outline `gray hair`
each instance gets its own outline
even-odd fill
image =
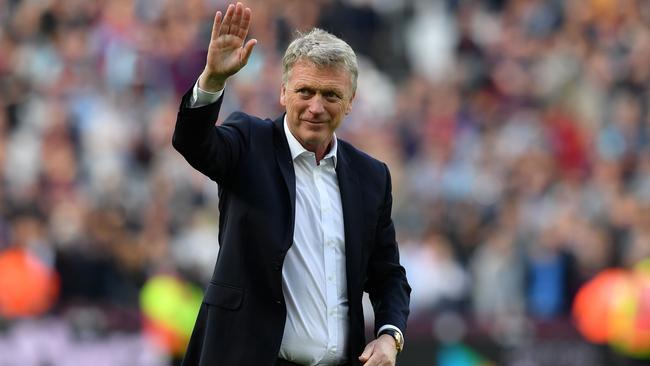
[[[302,60],[307,60],[313,62],[316,66],[325,68],[334,67],[342,67],[349,72],[351,78],[352,92],[356,92],[358,73],[358,66],[356,56],[353,50],[346,42],[335,36],[319,28],[315,28],[305,34],[298,33],[298,37],[290,43],[282,60],[282,80],[285,85],[288,80],[290,72],[297,61]]]

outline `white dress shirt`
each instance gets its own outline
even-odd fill
[[[317,165],[314,153],[306,150],[289,130],[285,115],[284,130],[289,146],[296,179],[295,219],[293,244],[288,251],[282,268],[283,291],[287,312],[287,317],[279,357],[304,365],[338,365],[347,361],[347,341],[349,324],[343,214],[337,175],[335,170],[337,162],[337,140],[335,135],[330,150]],[[214,102],[221,96],[222,92],[210,93],[200,89],[196,82],[189,107],[199,107]],[[384,325],[379,329],[392,328],[402,332],[392,325]]]
[[[287,310],[287,318],[279,357],[304,365],[335,365],[345,362],[348,327],[348,308],[343,215],[337,175],[335,170],[336,164],[337,141],[335,136],[331,148],[318,165],[314,153],[306,150],[290,132],[285,117],[284,128],[292,157],[296,181],[296,191],[294,236],[293,243],[286,256],[283,268],[283,289]]]

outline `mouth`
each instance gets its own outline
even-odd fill
[[[301,119],[302,122],[305,122],[312,125],[321,125],[326,123],[323,121],[316,121],[305,119]]]

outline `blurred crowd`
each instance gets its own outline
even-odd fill
[[[471,318],[496,337],[508,338],[525,328],[524,319],[546,320],[567,318],[576,289],[602,269],[614,266],[629,267],[650,255],[650,1],[635,0],[247,0],[254,13],[251,35],[259,41],[247,66],[227,84],[221,120],[235,109],[275,119],[282,111],[279,101],[282,52],[295,33],[319,26],[347,40],[358,53],[360,66],[359,89],[352,111],[337,134],[390,165],[393,180],[394,214],[402,260],[413,288],[412,310],[415,314],[454,311]],[[203,286],[209,280],[217,252],[218,201],[216,184],[194,171],[170,145],[180,96],[194,84],[203,67],[214,11],[226,8],[226,0],[0,0],[0,251],[24,247],[58,272],[61,287],[53,314],[70,314],[70,309],[97,307],[104,318],[69,315],[75,322],[105,329],[138,330],[138,294],[144,282],[157,273],[171,273]]]

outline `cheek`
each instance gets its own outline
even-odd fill
[[[308,104],[300,100],[295,100],[287,106],[287,110],[291,110],[294,114],[300,115],[304,113],[308,108]]]
[[[343,105],[336,104],[338,105],[333,105],[326,109],[332,119],[338,124],[343,117],[344,119],[346,112],[346,107]]]
[[[331,126],[331,131],[334,131],[341,125],[342,119],[339,119],[335,121]]]

